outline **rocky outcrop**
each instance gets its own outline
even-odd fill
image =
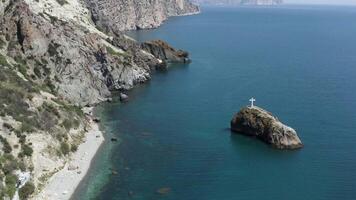
[[[107,31],[111,31],[115,33],[126,30],[130,30],[151,28],[155,28],[161,25],[168,17],[182,15],[193,14],[199,12],[199,7],[191,3],[187,0],[86,0],[88,7],[91,11],[93,20],[98,27]]]
[[[189,57],[189,53],[185,51],[181,50],[177,50],[172,47],[167,43],[161,40],[152,40],[154,41],[150,41],[142,43],[141,46],[144,50],[153,55],[157,58],[161,60],[165,63],[186,63],[190,62]]]
[[[266,111],[261,108],[255,106],[253,107],[246,107],[240,110],[233,118],[231,122],[231,130],[237,133],[255,137],[271,145],[276,148],[281,149],[297,149],[303,147],[302,143],[297,134],[295,130],[283,124],[275,117],[270,113]]]

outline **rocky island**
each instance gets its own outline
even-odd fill
[[[282,123],[275,117],[269,112],[263,109],[256,106],[250,107],[244,107],[235,115],[231,121],[231,130],[237,133],[255,137],[269,144],[278,149],[297,149],[303,147],[303,145],[296,132],[293,128],[287,126]]]

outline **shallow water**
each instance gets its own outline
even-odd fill
[[[273,199],[349,200],[356,199],[356,36],[356,7],[304,6],[285,6],[266,8],[241,7],[237,8],[205,8],[201,15],[173,18],[159,29],[130,33],[139,40],[162,38],[175,46],[190,51],[193,62],[189,65],[175,65],[166,73],[155,73],[151,82],[130,92],[130,103],[122,104],[118,103],[104,104],[98,108],[103,121],[102,126],[109,136],[120,137],[118,144],[107,141],[97,156],[89,175],[80,187],[74,199],[100,199],[111,200],[141,199],[194,200]],[[233,134],[228,130],[230,120],[233,114],[248,103],[248,99],[253,96],[257,99],[256,104],[274,113],[282,121],[296,129],[306,147],[298,151],[277,151],[255,139]],[[160,188],[171,188],[167,194],[161,195],[156,192]],[[117,175],[111,175],[111,169],[118,171]]]

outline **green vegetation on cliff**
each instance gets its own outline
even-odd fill
[[[15,64],[10,64],[4,55],[0,55],[0,130],[5,131],[1,134],[15,135],[17,139],[11,143],[8,141],[7,136],[0,134],[0,146],[2,150],[0,153],[0,181],[3,181],[4,186],[0,187],[0,199],[13,196],[16,189],[17,176],[14,174],[16,170],[27,171],[32,169],[31,158],[34,151],[31,143],[27,141],[27,137],[34,132],[52,135],[52,137],[58,139],[59,146],[57,151],[62,153],[53,156],[63,156],[71,153],[71,148],[75,149],[80,141],[74,142],[72,146],[66,133],[70,130],[78,128],[81,124],[85,124],[85,117],[80,108],[72,105],[64,100],[54,97],[53,100],[43,97],[43,92],[55,92],[55,86],[52,86],[47,75],[49,74],[45,67],[41,67],[38,71],[34,73],[37,76],[30,76],[28,72],[32,69],[27,66],[27,62],[20,57],[14,58]],[[35,187],[33,183],[27,183],[19,192],[20,197],[26,198],[35,191]],[[40,77],[48,79],[47,81],[40,81]],[[58,137],[58,135],[65,135],[65,137]],[[10,120],[7,122],[3,121],[6,119]]]

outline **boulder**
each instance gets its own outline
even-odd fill
[[[120,101],[123,102],[127,102],[129,100],[129,96],[128,95],[124,93],[120,93],[119,98],[120,96]]]
[[[79,167],[77,166],[75,166],[71,164],[71,165],[68,166],[68,171],[73,171],[77,169],[79,169]]]
[[[95,117],[94,119],[93,117],[93,122],[98,123],[102,122],[101,121],[101,119],[97,117]]]
[[[293,128],[287,126],[282,123],[275,117],[269,112],[261,108],[255,106],[253,107],[247,107],[243,108],[235,115],[231,121],[231,130],[237,133],[255,137],[271,145],[276,148],[281,149],[297,149],[303,147],[303,145],[296,132]]]

